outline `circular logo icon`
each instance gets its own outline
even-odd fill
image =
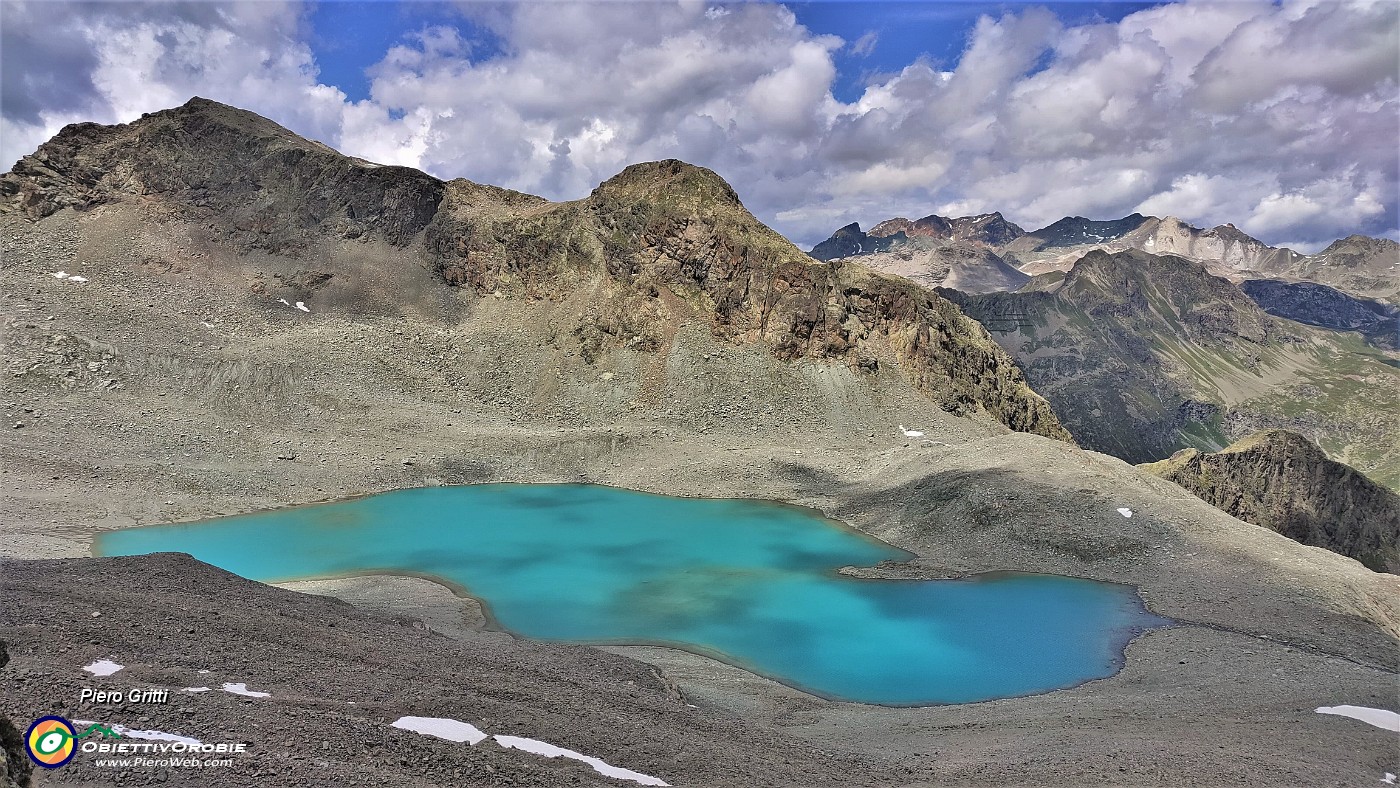
[[[75,730],[68,720],[59,716],[46,716],[35,721],[28,730],[25,737],[26,749],[31,759],[41,767],[52,769],[65,765],[75,754]]]

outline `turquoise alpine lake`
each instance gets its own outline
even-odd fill
[[[267,582],[381,573],[432,577],[483,602],[497,626],[528,638],[569,643],[666,645],[702,654],[827,698],[886,705],[924,705],[972,702],[1044,692],[1114,675],[1121,666],[1126,643],[1143,631],[1171,623],[1147,611],[1132,587],[1051,575],[1001,573],[957,580],[871,580],[843,576],[836,569],[909,559],[912,555],[802,508],[765,501],[671,497],[584,484],[488,484],[409,489],[351,500],[180,524],[139,527],[102,533],[93,553],[107,556],[179,551],[247,578]]]

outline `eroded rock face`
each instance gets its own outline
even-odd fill
[[[1354,558],[1375,571],[1400,573],[1400,497],[1348,466],[1329,459],[1321,450],[1301,435],[1281,430],[1267,430],[1250,436],[1217,453],[1203,453],[1195,449],[1184,449],[1168,459],[1138,467],[1176,483],[1211,504],[1244,521],[1263,526],[1302,543],[1327,549]]]
[[[993,248],[1021,237],[1025,232],[995,213],[969,217],[949,218],[933,215],[917,220],[898,218],[883,221],[866,233],[856,224],[847,225],[811,250],[811,256],[822,261],[847,260],[930,287],[948,287],[971,293],[1017,290],[1031,278],[993,252]]]
[[[956,307],[925,288],[854,265],[823,264],[808,257],[748,213],[731,187],[712,172],[674,160],[635,165],[604,183],[583,201],[560,203],[463,180],[443,182],[410,168],[380,166],[342,155],[251,113],[199,98],[122,126],[73,125],[0,177],[0,210],[39,220],[65,208],[88,209],[106,202],[138,199],[157,205],[172,218],[198,224],[211,243],[243,253],[258,251],[291,258],[358,238],[421,250],[425,264],[447,285],[504,297],[561,299],[596,289],[596,306],[575,330],[586,355],[616,345],[659,351],[681,323],[702,320],[716,336],[736,344],[764,343],[778,359],[826,358],[869,371],[891,357],[906,377],[946,409],[958,415],[986,414],[1014,429],[1070,440],[1047,403],[1027,386],[1012,360]],[[277,286],[297,296],[336,279],[335,250]]]

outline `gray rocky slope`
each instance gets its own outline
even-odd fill
[[[21,726],[50,711],[213,738],[232,732],[256,749],[226,784],[585,785],[605,782],[585,765],[436,742],[385,727],[399,714],[455,717],[489,730],[537,737],[681,785],[1040,785],[1363,784],[1399,770],[1391,733],[1313,710],[1341,703],[1393,708],[1400,612],[1397,579],[1228,516],[1172,484],[1060,439],[1051,417],[971,322],[921,288],[846,264],[815,268],[739,210],[729,188],[705,172],[669,163],[633,169],[578,203],[561,203],[341,158],[253,116],[199,102],[119,129],[77,127],[5,179],[13,210],[0,218],[5,438],[0,447],[1,638],[11,645],[0,712]],[[344,578],[296,586],[353,600],[354,607],[250,583],[180,558],[87,559],[93,534],[107,529],[208,517],[419,485],[583,480],[671,494],[770,498],[810,506],[915,554],[909,563],[859,573],[929,578],[997,571],[1048,572],[1133,584],[1151,608],[1179,624],[1135,639],[1117,676],[1040,696],[957,706],[899,709],[826,701],[702,657],[667,649],[554,647],[522,643],[488,628],[477,605],[421,578]],[[262,700],[212,692],[159,709],[78,705],[81,686],[184,686],[200,668],[272,693]],[[105,772],[79,764],[45,777],[57,784],[211,783],[212,775]],[[79,668],[104,657],[129,666],[101,681]]]

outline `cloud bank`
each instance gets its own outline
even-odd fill
[[[1310,250],[1354,231],[1395,236],[1400,205],[1400,91],[1397,81],[1400,5],[1387,1],[1184,2],[1141,11],[1116,22],[1068,27],[1048,9],[1029,7],[976,22],[959,62],[946,68],[924,60],[873,79],[858,100],[846,104],[832,97],[837,53],[867,53],[876,41],[813,35],[782,5],[750,3],[719,6],[684,0],[676,4],[462,4],[463,29],[484,31],[496,40],[488,49],[451,26],[415,30],[370,67],[370,98],[356,103],[319,79],[304,6],[295,3],[257,2],[213,5],[6,3],[0,153],[10,163],[72,121],[124,122],[199,95],[247,108],[354,155],[570,200],[635,161],[673,157],[710,167],[731,181],[754,213],[803,246],[849,221],[998,210],[1029,228],[1069,215],[1109,218],[1136,212],[1173,215],[1207,227],[1229,221],[1268,242]]]

